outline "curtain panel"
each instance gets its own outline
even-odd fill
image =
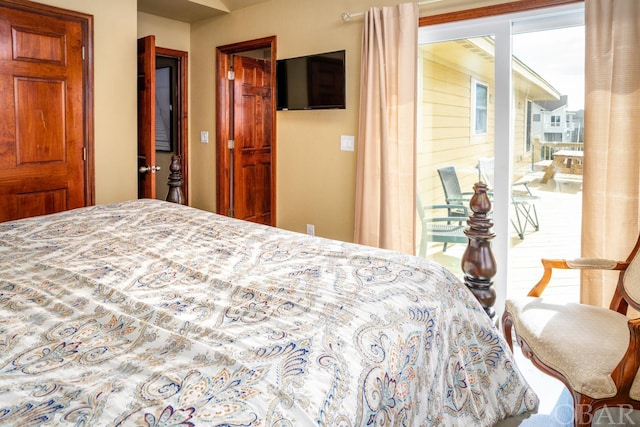
[[[585,136],[582,237],[582,256],[624,260],[632,249],[639,232],[640,154],[640,58],[637,51],[640,46],[640,2],[636,0],[585,0],[586,51],[585,82]],[[608,306],[617,282],[617,272],[582,271],[581,302],[604,307]]]
[[[416,82],[417,58],[418,13],[417,3],[405,3],[392,7],[372,8],[366,12],[363,32],[360,95],[359,130],[357,157],[355,216],[355,234],[354,239],[357,243],[415,254],[415,221],[416,215],[415,196]]]

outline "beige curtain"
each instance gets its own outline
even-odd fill
[[[640,227],[639,219],[640,163],[640,54],[640,0],[585,0],[586,10],[585,135],[582,241],[582,255],[588,257],[603,257],[611,259],[625,259],[635,243]],[[608,306],[616,285],[617,274],[610,272],[589,272],[582,275],[581,302],[599,306]]]
[[[416,80],[418,19],[418,8],[416,3],[405,3],[393,7],[373,8],[366,12],[363,36],[360,95],[359,132],[357,151],[355,226],[355,241],[362,244],[396,250],[410,254],[415,254],[415,188]]]

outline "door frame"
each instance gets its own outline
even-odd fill
[[[178,127],[175,153],[180,156],[180,163],[183,182],[182,188],[183,192],[184,203],[188,206],[189,194],[188,188],[189,178],[188,167],[189,163],[188,150],[188,76],[188,52],[159,47],[156,47],[155,51],[156,55],[170,58],[177,61],[178,75],[176,80],[177,104],[175,113],[177,116]]]
[[[66,20],[76,22],[82,27],[82,34],[83,52],[84,58],[83,63],[82,102],[83,132],[85,156],[84,163],[85,189],[85,206],[95,205],[95,175],[94,122],[94,103],[93,80],[94,75],[93,46],[93,15],[25,0],[2,0],[2,6],[18,10],[56,17]]]
[[[269,49],[272,73],[271,78],[271,86],[275,91],[276,83],[275,68],[276,56],[276,36],[262,38],[216,47],[216,186],[216,212],[223,215],[229,215],[230,206],[230,155],[228,145],[230,130],[230,122],[233,117],[233,113],[228,107],[232,94],[233,83],[228,81],[227,72],[230,68],[233,55],[258,49]],[[276,102],[272,102],[271,115],[272,124],[271,131],[271,169],[272,173],[271,182],[271,224],[276,225],[276,117]]]

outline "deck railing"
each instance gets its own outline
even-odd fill
[[[532,159],[534,164],[538,162],[553,159],[553,153],[560,150],[571,150],[584,151],[584,143],[580,142],[544,142],[535,138],[533,154],[534,158]]]

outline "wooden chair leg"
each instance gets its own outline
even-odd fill
[[[505,339],[511,351],[513,352],[512,331],[513,321],[511,316],[508,312],[504,312],[502,319],[502,328]]]
[[[574,418],[574,427],[591,427],[592,425],[593,419],[595,412],[594,410],[593,399],[576,392],[573,392]]]

